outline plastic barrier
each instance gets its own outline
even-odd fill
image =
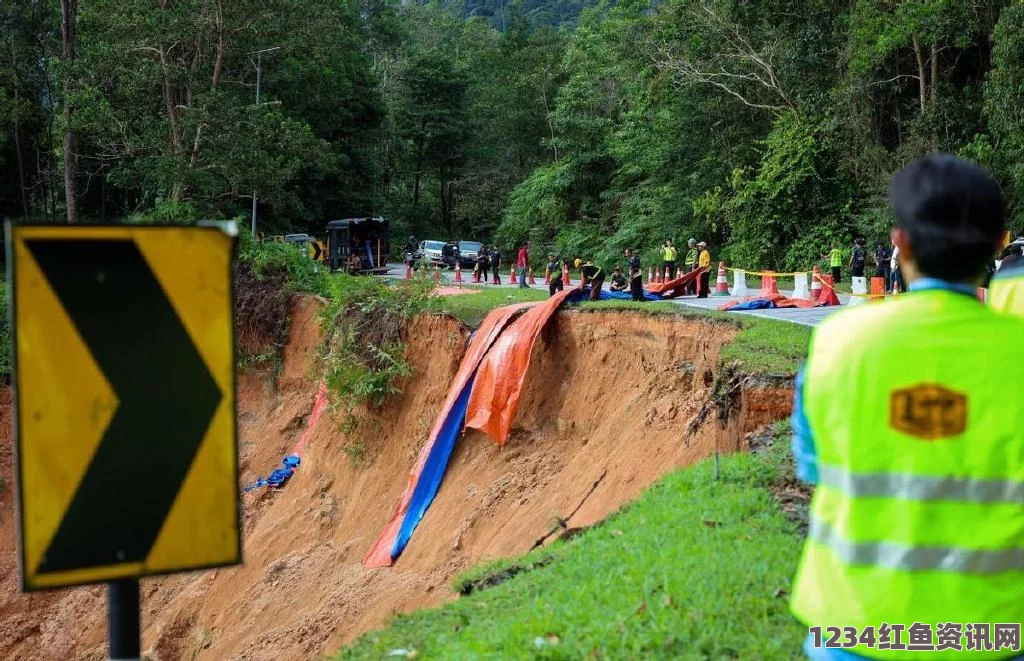
[[[450,388],[434,427],[409,474],[408,483],[391,517],[375,543],[361,562],[366,567],[389,567],[403,551],[416,527],[435,497],[441,483],[456,440],[463,427],[468,399],[478,367],[491,346],[516,315],[536,304],[525,303],[496,309],[489,314],[473,337]]]
[[[536,339],[543,327],[558,308],[568,300],[582,295],[584,290],[579,287],[561,291],[529,310],[513,323],[500,335],[479,365],[470,397],[465,427],[478,429],[487,434],[501,446],[506,442],[512,421],[518,409],[520,396]]]
[[[808,289],[808,279],[806,273],[799,273],[794,276],[794,290],[791,298],[803,300],[814,300],[811,295]]]
[[[850,306],[861,304],[867,302],[867,282],[866,278],[853,276],[851,279],[851,285],[852,294],[849,303]]]
[[[736,297],[748,297],[749,292],[745,278],[747,272],[737,268],[734,272],[734,282],[732,291],[732,295]]]

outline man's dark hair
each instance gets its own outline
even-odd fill
[[[897,226],[907,231],[914,259],[922,275],[956,281],[969,281],[980,275],[993,257],[997,240],[1003,230],[1003,205],[999,185],[980,167],[953,156],[936,154],[924,158],[905,167],[894,176],[889,193],[890,203],[895,213]]]

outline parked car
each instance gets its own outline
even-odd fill
[[[475,266],[478,252],[482,246],[481,242],[469,241],[461,241],[457,242],[452,242],[446,245],[443,252],[445,266],[454,269],[456,258],[463,269],[471,269]]]
[[[420,242],[417,252],[413,258],[418,261],[422,260],[430,264],[444,265],[445,261],[443,253],[446,244],[442,241],[427,240]]]

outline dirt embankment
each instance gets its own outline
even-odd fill
[[[714,410],[688,431],[713,392],[718,351],[735,331],[728,326],[612,312],[558,314],[537,343],[518,418],[504,451],[475,431],[459,441],[441,491],[395,568],[368,570],[359,563],[391,513],[408,478],[408,472],[433,423],[468,340],[468,331],[454,319],[428,316],[413,323],[406,337],[413,374],[402,384],[403,394],[364,418],[360,428],[348,435],[341,433],[342,413],[324,415],[310,441],[299,472],[284,490],[245,494],[245,564],[241,567],[144,581],[143,588],[144,645],[152,659],[305,659],[332,650],[397,613],[456,598],[449,585],[451,576],[482,560],[524,553],[549,531],[558,518],[575,528],[599,522],[666,472],[719,451],[739,451],[746,433],[789,412],[789,384],[745,384],[734,392],[723,426]],[[0,490],[0,659],[104,659],[105,613],[103,587],[25,596],[19,593],[12,481],[9,392],[0,403],[0,475],[9,486]],[[316,300],[296,300],[281,375],[242,375],[238,386],[242,476],[246,483],[276,467],[302,432],[314,400],[313,361],[319,339]]]

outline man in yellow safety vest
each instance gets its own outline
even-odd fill
[[[1011,313],[1024,318],[1024,256],[1024,239],[1019,239],[1009,245],[1004,251],[999,269],[993,276],[989,285],[988,302],[994,308],[1003,312]]]
[[[923,651],[926,658],[1010,659],[1019,657],[1024,605],[1024,404],[1024,320],[995,312],[977,301],[974,289],[1004,229],[999,186],[981,168],[950,156],[932,155],[908,166],[895,175],[889,196],[897,220],[891,237],[898,248],[909,292],[885,304],[860,306],[833,315],[814,331],[807,362],[799,374],[793,418],[793,449],[799,477],[817,485],[811,505],[809,530],[793,589],[791,610],[809,629],[803,652],[813,660],[906,658]]]
[[[666,240],[663,246],[663,267],[668,273],[669,280],[676,278],[676,269],[677,251],[671,240]]]

